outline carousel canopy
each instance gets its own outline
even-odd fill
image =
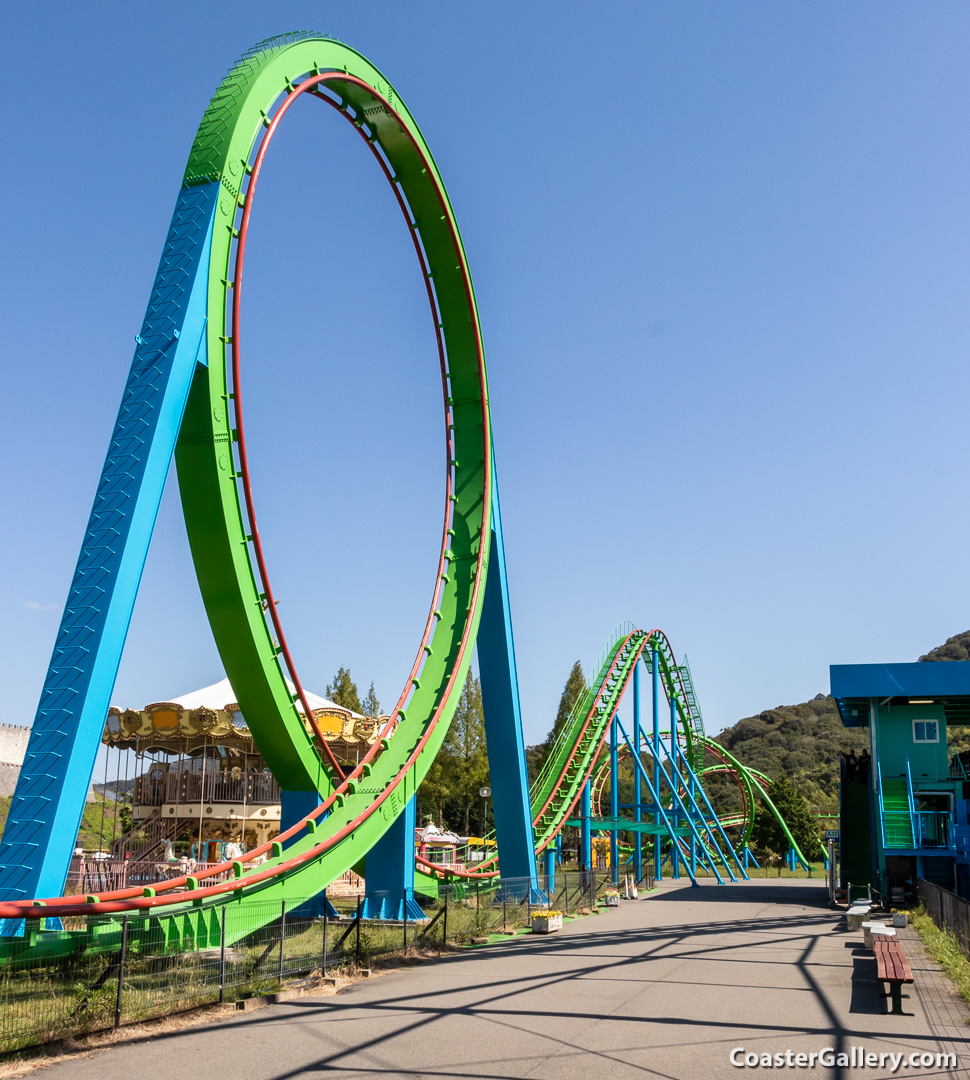
[[[161,702],[174,704],[185,710],[207,709],[214,712],[223,711],[236,711],[238,699],[227,677],[218,682],[194,691],[182,695],[159,700]],[[343,708],[328,699],[306,691],[307,702],[313,710],[322,709],[332,710]],[[343,710],[356,720],[360,715],[349,710]],[[290,680],[286,680],[291,693],[295,693],[295,688]],[[112,706],[121,714],[126,711],[123,706]],[[303,713],[302,703],[297,700],[296,708]],[[153,704],[144,706],[145,710],[153,709]]]
[[[133,744],[163,747],[170,743],[182,746],[179,740],[188,739],[191,743],[202,740],[203,744],[212,740],[225,744],[252,739],[252,735],[237,702],[236,695],[228,679],[189,693],[149,704],[140,709],[110,707],[102,740],[108,745],[129,746]],[[357,761],[362,750],[372,745],[389,717],[364,717],[318,695],[307,693],[307,700],[321,735],[342,760]],[[307,733],[311,734],[310,721],[304,717]],[[302,703],[296,702],[297,711],[303,712]],[[291,693],[294,687],[288,682]]]

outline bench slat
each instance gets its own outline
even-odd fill
[[[895,940],[875,942],[875,949],[877,960],[877,980],[885,982],[899,982],[910,983],[914,982],[911,969],[899,943]]]

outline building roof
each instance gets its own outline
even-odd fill
[[[874,699],[939,699],[945,704],[948,723],[970,723],[970,661],[925,662],[909,663],[846,665],[830,665],[830,686],[844,726],[861,726],[868,723],[869,702]]]

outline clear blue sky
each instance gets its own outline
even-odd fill
[[[618,620],[665,628],[677,652],[689,654],[709,730],[828,689],[828,663],[908,660],[969,626],[966,469],[970,128],[970,10],[963,2],[764,2],[512,3],[192,3],[17,4],[5,12],[2,327],[4,384],[0,479],[4,502],[0,648],[6,722],[31,721],[191,138],[212,92],[237,55],[260,38],[294,28],[319,29],[352,44],[381,67],[417,117],[439,164],[462,227],[484,325],[527,740],[545,735],[572,660],[591,661]],[[260,188],[247,267],[247,410],[259,513],[282,613],[306,685],[320,693],[340,663],[391,703],[416,649],[433,582],[441,511],[440,408],[431,330],[408,238],[384,182],[347,125],[309,104],[284,125]],[[198,598],[173,481],[161,514],[114,700],[137,707],[223,676]]]

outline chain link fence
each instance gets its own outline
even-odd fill
[[[957,940],[964,954],[970,957],[970,902],[935,884],[920,878],[917,882],[917,891],[920,902],[937,927],[950,932]]]
[[[431,885],[434,896],[415,894],[409,906],[402,894],[334,895],[279,903],[244,898],[218,906],[190,908],[179,916],[159,911],[64,919],[64,930],[48,930],[28,919],[25,936],[8,946],[7,962],[0,964],[0,1054],[165,1016],[203,1006],[274,993],[294,984],[311,988],[326,976],[362,969],[391,954],[426,954],[527,929],[538,912],[558,911],[566,918],[590,912],[613,887],[608,872],[557,872],[554,882],[540,877],[540,890],[530,889],[528,879],[487,879]],[[366,910],[397,911],[402,918],[365,919]],[[653,878],[641,882],[641,888],[652,888]]]

